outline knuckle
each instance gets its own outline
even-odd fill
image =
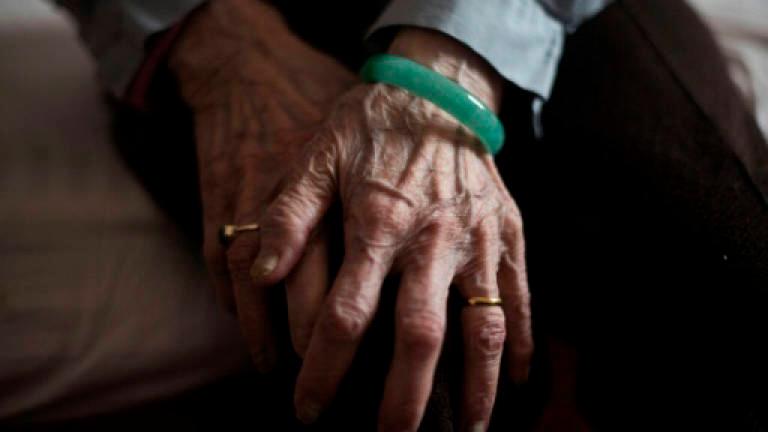
[[[266,216],[262,222],[263,233],[280,233],[291,232],[297,229],[301,226],[302,219],[301,214],[301,205],[296,204],[295,202],[281,195],[268,211]]]
[[[430,234],[437,240],[438,244],[443,244],[448,243],[459,237],[462,227],[458,219],[451,216],[441,216],[430,225],[429,229],[431,232]]]
[[[527,319],[525,320],[530,320],[530,292],[526,289],[521,289],[519,292],[518,308],[518,312],[522,318]]]
[[[296,184],[312,193],[321,195],[329,193],[332,186],[332,182],[334,178],[334,167],[337,155],[333,146],[324,145],[323,147],[315,149],[309,149],[309,151],[305,156],[303,165]]]
[[[531,313],[530,308],[530,292],[526,289],[519,289],[516,293],[507,300],[508,304],[508,310],[511,311],[513,317],[519,321],[524,322],[529,322]]]
[[[306,220],[299,214],[300,210],[295,210],[291,208],[280,206],[270,213],[261,223],[261,229],[259,233],[261,237],[262,244],[270,244],[275,247],[286,246],[290,247],[301,243],[303,239],[307,237],[310,229],[303,221]]]
[[[470,329],[472,337],[472,347],[482,360],[488,362],[497,361],[501,355],[506,337],[506,330],[503,315],[499,314],[490,314],[477,322],[473,328]]]
[[[368,314],[365,309],[355,302],[347,299],[337,299],[330,302],[322,321],[322,331],[327,337],[340,342],[353,342],[357,340],[362,336],[368,321]]]
[[[374,193],[367,196],[361,206],[362,214],[358,215],[359,221],[373,240],[384,240],[399,236],[403,233],[410,227],[414,216],[414,212],[411,204],[402,198],[394,197],[379,193]]]
[[[401,331],[402,344],[408,352],[418,355],[427,355],[440,350],[445,330],[445,320],[433,312],[419,311],[413,312],[403,313],[400,318],[399,323]]]
[[[514,355],[520,358],[531,358],[534,351],[534,345],[531,331],[530,322],[525,319],[518,324],[510,338],[509,342],[510,348]]]
[[[381,211],[376,211],[371,219],[370,226],[370,232],[379,236],[385,237],[390,235],[394,236],[404,231],[406,220],[397,217],[394,212],[389,211],[386,209]]]
[[[525,359],[526,361],[532,358],[534,352],[534,348],[532,340],[528,337],[519,337],[512,341],[511,345],[511,349],[514,353],[515,356],[521,359]]]
[[[523,231],[523,221],[521,215],[515,207],[511,207],[507,212],[507,216],[504,221],[505,229],[513,233],[519,233]]]

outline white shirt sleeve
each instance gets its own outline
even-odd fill
[[[556,74],[564,43],[565,34],[576,29],[580,23],[602,10],[612,0],[402,0],[393,0],[371,29],[371,33],[389,26],[408,25],[429,28],[443,32],[466,44],[484,58],[506,79],[544,99],[549,96]]]
[[[144,59],[146,41],[152,35],[171,27],[205,0],[58,0],[57,3],[70,10],[78,21],[81,36],[98,63],[100,78],[114,95],[123,95]]]

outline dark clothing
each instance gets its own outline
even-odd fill
[[[582,354],[578,380],[579,400],[598,430],[764,430],[768,425],[766,341],[768,297],[768,148],[726,74],[725,66],[710,34],[685,3],[665,0],[620,1],[569,39],[553,95],[544,112],[545,140],[528,146],[510,146],[498,159],[512,193],[520,205],[526,227],[530,281],[536,306],[533,315],[537,330],[567,336]]]

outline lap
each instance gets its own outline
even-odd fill
[[[628,429],[621,419],[667,419],[712,426],[717,421],[734,428],[760,416],[760,390],[765,385],[765,373],[758,366],[761,356],[757,341],[766,325],[764,313],[768,283],[768,212],[752,167],[766,147],[727,76],[719,54],[704,27],[682,2],[618,2],[569,39],[553,94],[543,113],[544,140],[515,147],[499,157],[509,186],[520,205],[526,225],[530,281],[540,327],[569,338],[583,357],[582,396],[596,423],[611,429]],[[703,68],[717,72],[704,77],[688,71]],[[709,105],[709,98],[729,107],[726,111]],[[686,32],[682,39],[670,29]]]

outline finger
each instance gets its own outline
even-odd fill
[[[195,135],[197,143],[196,148],[198,154],[204,233],[203,254],[219,301],[228,311],[235,312],[234,292],[229,275],[226,253],[219,239],[219,229],[224,224],[233,223],[241,176],[231,174],[235,168],[228,158],[221,157],[225,149],[231,148],[228,136],[232,119],[228,108],[221,110],[206,110],[195,114]]]
[[[328,267],[327,244],[325,231],[322,227],[309,240],[303,256],[297,265],[288,277],[285,284],[286,290],[288,320],[293,347],[298,355],[303,358],[310,340],[311,334],[328,288]]]
[[[520,383],[527,380],[534,347],[531,328],[530,299],[526,268],[524,239],[522,227],[519,217],[513,215],[508,217],[502,232],[503,247],[498,276],[498,282],[506,318],[509,375],[513,381]]]
[[[379,431],[417,430],[424,412],[431,390],[435,369],[443,343],[446,321],[447,298],[450,284],[455,270],[453,251],[449,247],[445,231],[430,235],[427,246],[415,261],[403,271],[396,307],[396,338],[394,356],[386,382],[379,418]]]
[[[345,230],[347,238],[345,252],[346,256],[318,319],[296,384],[295,403],[297,416],[303,423],[313,423],[335,395],[339,384],[351,363],[364,332],[368,327],[378,304],[380,289],[392,261],[392,250],[386,247],[374,246],[367,242],[359,239],[355,227],[346,226]]]
[[[281,192],[269,207],[260,222],[261,247],[251,269],[251,276],[258,286],[272,285],[285,278],[301,257],[310,233],[317,225],[330,205],[335,191],[335,180],[334,169],[336,156],[332,145],[327,145],[320,137],[314,142],[308,145],[316,150],[310,152],[303,163],[299,165],[293,178]]]
[[[465,362],[463,412],[464,430],[483,431],[487,429],[495,398],[505,337],[505,318],[502,308],[495,306],[466,306],[462,312],[462,324],[465,349]],[[499,297],[499,292],[496,277],[499,252],[499,231],[486,224],[476,230],[475,239],[476,257],[468,274],[459,281],[460,292],[467,299],[474,297]]]
[[[203,254],[207,269],[212,281],[217,301],[225,310],[234,313],[236,309],[234,295],[228,269],[226,255],[220,243],[219,238],[218,230],[209,229],[204,233]]]
[[[249,349],[252,358],[259,372],[268,372],[273,368],[277,357],[277,353],[270,323],[267,299],[267,291],[261,287],[256,287],[250,276],[250,265],[258,248],[258,232],[243,232],[234,239],[227,251],[227,257],[240,327]]]
[[[495,399],[505,335],[503,311],[497,306],[475,306],[465,308],[462,312],[462,322],[465,345],[465,369],[463,417],[471,431],[483,431],[487,429]]]

